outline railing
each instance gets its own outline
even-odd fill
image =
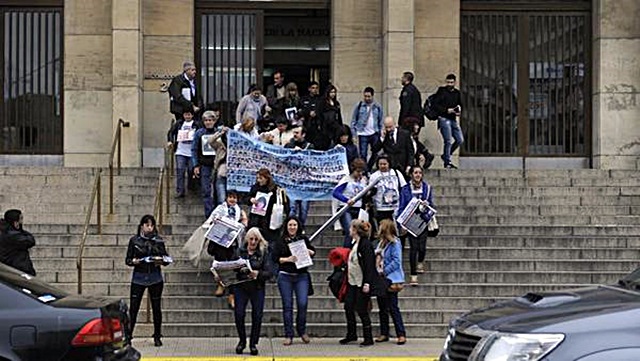
[[[121,171],[121,129],[124,127],[129,127],[130,123],[123,120],[124,119],[119,119],[116,131],[115,131],[112,143],[109,161],[109,214],[114,214],[114,193],[113,188],[114,180],[113,176],[114,170],[114,158],[117,150],[117,174],[120,175]]]
[[[78,294],[82,294],[82,278],[83,252],[84,250],[90,222],[94,204],[97,199],[97,210],[96,210],[98,234],[102,234],[101,213],[101,178],[102,168],[96,168],[95,174],[95,178],[88,209],[86,216],[81,240],[79,246],[76,260],[78,285],[77,286]]]

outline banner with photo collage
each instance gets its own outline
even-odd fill
[[[227,188],[242,192],[248,192],[256,180],[256,173],[261,167],[269,170],[273,176],[276,183],[285,189],[291,200],[323,200],[330,199],[333,189],[343,177],[349,174],[345,149],[340,146],[326,151],[302,150],[289,149],[252,139],[236,131],[229,131],[228,136],[227,159]]]

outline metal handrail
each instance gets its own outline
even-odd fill
[[[345,213],[352,206],[346,205],[343,207],[331,217],[317,230],[309,237],[309,240],[312,241],[322,233],[325,229],[331,225]],[[375,180],[367,185],[364,189],[354,196],[353,200],[355,202],[359,200],[365,196],[375,185],[383,179],[391,177],[389,176],[383,176],[385,177],[380,177]],[[395,177],[396,176],[390,176]]]
[[[109,160],[109,213],[114,215],[114,197],[113,186],[114,182],[113,175],[114,162],[114,158],[117,150],[117,172],[119,176],[121,173],[121,129],[124,127],[129,127],[130,123],[123,120],[124,119],[119,119],[116,131],[115,131],[112,143]]]
[[[102,168],[96,168],[95,178],[88,209],[86,216],[81,240],[79,246],[76,259],[77,275],[77,280],[78,284],[77,286],[78,294],[82,294],[82,273],[83,269],[82,267],[83,255],[90,222],[94,204],[97,198],[97,213],[96,211],[97,220],[98,234],[102,234],[101,213],[101,178]]]

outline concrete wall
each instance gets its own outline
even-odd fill
[[[640,90],[640,2],[633,0],[594,0],[593,69],[593,158],[594,168],[609,169],[640,169],[640,104],[637,103]]]

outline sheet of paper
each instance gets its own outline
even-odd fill
[[[191,89],[189,88],[182,88],[182,92],[181,90],[182,95],[186,100],[191,101]]]
[[[300,240],[298,241],[289,243],[288,245],[291,252],[297,259],[295,263],[297,269],[308,267],[314,264],[310,256],[304,240]]]

